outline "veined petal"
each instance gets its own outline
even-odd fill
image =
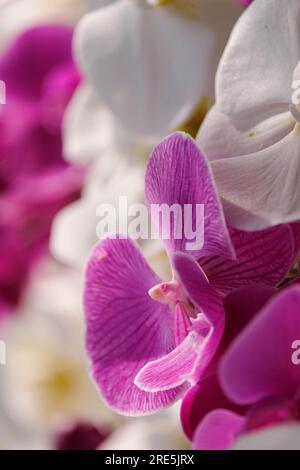
[[[244,417],[230,411],[223,409],[216,409],[205,416],[204,418],[196,430],[193,440],[193,448],[197,450],[226,450],[231,446],[243,427],[245,421]]]
[[[203,315],[199,315],[197,319],[193,321],[193,325],[190,332],[180,345],[167,355],[155,361],[150,362],[143,367],[135,379],[135,384],[142,389],[150,392],[154,392],[173,389],[184,384],[187,388],[187,382],[196,383],[194,376],[199,361],[203,355],[205,360],[205,352],[213,333],[213,328]]]
[[[102,395],[111,407],[122,413],[135,415],[151,413],[169,405],[177,399],[183,391],[182,387],[176,388],[168,392],[148,393],[141,390],[134,383],[134,379],[140,369],[149,362],[164,356],[175,348],[173,317],[168,307],[152,300],[148,294],[149,289],[161,281],[150,268],[133,242],[120,237],[116,239],[108,239],[98,245],[93,251],[87,268],[84,301],[87,327],[87,349],[91,361],[93,376]]]
[[[278,2],[266,0],[254,1],[237,22],[226,48],[217,73],[216,84],[217,103],[220,111],[228,115],[234,123],[236,127],[245,130],[249,130],[269,117],[286,111],[291,100],[291,89],[294,70],[298,63],[300,55],[300,38],[298,25],[300,20],[300,3],[296,0],[290,0],[286,2]],[[272,61],[267,59],[272,56]]]
[[[278,143],[259,152],[244,156],[223,159],[212,162],[212,167],[219,193],[222,199],[227,221],[231,225],[239,229],[253,231],[284,223],[294,222],[300,220],[300,181],[299,177],[300,171],[300,140],[299,127],[295,126],[294,130]]]
[[[300,323],[299,307],[300,303],[300,288],[296,285],[287,289],[273,299],[251,323],[242,332],[229,348],[221,362],[220,371],[221,384],[227,396],[237,404],[249,404],[254,403],[266,397],[283,395],[294,394],[299,386],[300,378],[300,368],[292,363],[293,345],[294,341],[299,339]]]
[[[222,209],[208,163],[198,148],[193,139],[186,134],[178,132],[164,139],[154,150],[149,160],[146,175],[146,199],[151,211],[155,205],[164,205],[169,209],[176,204],[179,209],[182,223],[180,228],[178,218],[175,226],[173,217],[167,221],[165,217],[160,219],[160,228],[163,233],[163,224],[170,221],[169,239],[164,240],[167,248],[170,253],[175,251],[187,253],[197,259],[201,255],[222,255],[233,259],[234,253],[226,226]],[[193,231],[200,236],[200,240],[192,239]],[[204,205],[204,217],[198,209],[200,205]],[[189,205],[191,213],[185,212]],[[178,228],[182,229],[176,234]],[[191,244],[195,245],[190,248]]]
[[[255,284],[263,284],[275,287],[283,281],[291,269],[294,259],[294,238],[291,229],[287,224],[258,232],[246,232],[231,228],[230,233],[232,242],[237,256],[236,260],[229,260],[222,257],[203,258],[198,261],[208,277],[213,287],[223,294],[225,294],[244,285]]]

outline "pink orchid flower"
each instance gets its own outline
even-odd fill
[[[179,240],[174,237],[164,241],[173,272],[172,282],[163,282],[151,269],[134,242],[122,236],[107,239],[99,243],[92,252],[87,268],[84,300],[87,329],[87,349],[91,361],[93,376],[102,395],[110,406],[122,413],[136,415],[154,412],[175,402],[191,384],[197,383],[211,361],[223,335],[225,316],[222,299],[227,292],[248,283],[259,282],[276,286],[286,275],[291,265],[294,253],[294,240],[289,226],[278,227],[256,234],[228,230],[209,166],[193,139],[182,133],[176,133],[161,142],[155,149],[149,160],[146,175],[146,199],[148,204],[178,204],[182,207],[186,204],[204,204],[205,210],[204,220],[205,238],[202,250],[187,251],[185,237]]]
[[[0,78],[6,85],[6,103],[0,107],[0,210],[1,214],[0,229],[0,298],[2,302],[15,305],[18,300],[31,265],[41,251],[45,253],[52,220],[57,211],[78,197],[82,182],[83,172],[65,163],[62,152],[62,141],[61,132],[63,115],[67,105],[80,80],[71,55],[72,29],[61,25],[44,25],[25,31],[15,40],[0,58]]]
[[[282,423],[291,423],[299,421],[299,401],[300,367],[293,361],[294,343],[300,338],[300,319],[299,315],[300,297],[300,290],[299,285],[294,285],[273,298],[231,344],[221,361],[219,372],[221,388],[231,406],[221,406],[208,413],[201,422],[194,434],[194,444],[197,449],[229,448],[237,437]],[[233,410],[232,406],[248,407],[244,416]]]

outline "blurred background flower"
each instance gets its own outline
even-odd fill
[[[128,448],[128,432],[132,433],[131,446],[142,448],[176,448],[188,445],[178,424],[177,413],[170,410],[152,420],[137,421],[118,416],[104,405],[89,376],[88,364],[84,346],[84,330],[82,308],[82,267],[90,248],[96,240],[95,207],[101,202],[115,202],[119,193],[127,194],[132,202],[140,201],[143,190],[144,161],[148,150],[148,142],[133,150],[137,156],[136,161],[129,158],[132,142],[124,131],[111,132],[116,123],[107,109],[106,118],[101,120],[105,127],[98,126],[92,141],[80,127],[85,125],[90,132],[89,122],[97,123],[98,116],[77,112],[73,103],[68,112],[72,125],[71,138],[63,138],[62,132],[67,106],[77,88],[80,101],[80,89],[84,87],[80,73],[72,58],[72,41],[74,26],[86,8],[93,8],[93,2],[84,3],[76,0],[58,1],[12,0],[0,3],[0,79],[6,84],[6,103],[0,107],[0,315],[0,338],[6,344],[7,364],[0,367],[0,447],[11,449],[69,449]],[[82,193],[82,198],[65,210],[75,214],[68,228],[65,222],[58,239],[58,248],[53,250],[59,259],[71,266],[66,266],[55,260],[49,252],[49,237],[54,217],[65,206],[78,199]],[[99,146],[107,149],[107,157],[98,161]],[[88,171],[85,164],[92,154],[95,161]],[[149,254],[158,252],[150,247]],[[64,210],[58,218],[64,219]]]
[[[16,37],[1,56],[0,63],[0,76],[6,87],[6,103],[0,107],[0,203],[1,215],[0,226],[1,256],[0,279],[0,304],[15,305],[18,301],[31,266],[46,249],[53,217],[64,205],[79,197],[84,175],[82,171],[67,164],[63,158],[61,128],[64,111],[80,80],[80,76],[72,60],[71,52],[72,30],[68,27],[54,24],[33,27]]]

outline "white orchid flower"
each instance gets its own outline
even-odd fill
[[[213,80],[219,58],[232,27],[244,8],[235,0],[173,0],[152,3],[145,0],[117,0],[100,2],[99,7],[83,17],[77,28],[75,36],[75,56],[88,81],[94,88],[102,104],[111,110],[121,125],[132,133],[144,137],[163,135],[180,126],[192,114],[204,95],[213,93]],[[95,9],[95,1],[89,1],[90,7]]]
[[[259,0],[252,3],[238,21],[234,29],[221,61],[216,80],[216,106],[211,110],[199,132],[197,140],[201,148],[212,161],[213,171],[229,223],[243,230],[257,230],[278,224],[300,220],[300,10],[300,0]]]

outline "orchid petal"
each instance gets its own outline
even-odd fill
[[[298,176],[300,172],[300,141],[297,125],[293,132],[276,144],[261,151],[250,155],[223,159],[212,162],[212,167],[219,193],[223,201],[224,210],[229,224],[239,229],[255,231],[283,223],[298,221],[300,217],[300,185]]]
[[[183,429],[191,440],[196,427],[207,413],[217,408],[224,408],[240,414],[244,414],[246,410],[230,401],[225,395],[220,386],[216,372],[220,360],[231,343],[261,308],[269,301],[271,297],[277,293],[276,289],[262,285],[252,285],[235,290],[224,298],[224,305],[226,313],[225,330],[221,341],[216,353],[200,381],[200,383],[190,389],[185,395],[182,403],[181,412],[181,420]]]
[[[224,323],[225,315],[221,299],[209,284],[205,275],[199,266],[193,259],[186,255],[182,254],[176,254],[173,261],[176,277],[186,291],[188,297],[194,304],[198,312],[203,314],[198,315],[197,319],[191,319],[192,323],[188,335],[181,344],[174,349],[169,355],[145,365],[136,378],[135,383],[145,390],[149,390],[153,391],[172,388],[188,381],[194,385],[200,378],[212,359],[220,342],[224,329]]]
[[[272,286],[276,286],[285,279],[291,268],[294,260],[294,241],[290,226],[279,226],[270,229],[258,232],[244,232],[231,228],[230,233],[232,242],[237,256],[237,260],[229,260],[222,257],[204,258],[199,260],[201,265],[209,279],[213,287],[223,294],[226,294],[233,290],[244,285],[259,283]]]
[[[291,101],[291,89],[293,72],[298,63],[300,55],[300,41],[298,26],[300,19],[300,3],[296,0],[291,0],[287,2],[271,2],[267,0],[260,0],[253,3],[239,19],[230,38],[221,61],[217,75],[216,84],[217,103],[220,111],[229,116],[236,127],[245,130],[250,130],[259,123],[272,116],[286,111]],[[267,59],[272,56],[272,61]]]
[[[225,450],[230,447],[242,429],[245,421],[245,418],[237,414],[227,410],[218,409],[213,411],[206,415],[196,430],[193,440],[193,448],[199,450]]]
[[[176,388],[168,392],[147,393],[138,388],[133,382],[135,377],[140,369],[149,362],[164,356],[174,349],[175,345],[173,326],[173,317],[168,307],[152,300],[148,294],[149,289],[161,281],[149,267],[134,243],[128,239],[120,238],[114,239],[108,239],[96,246],[91,256],[87,269],[84,301],[87,326],[87,347],[92,366],[93,376],[104,398],[112,408],[126,414],[145,414],[153,412],[165,407],[175,401],[183,391],[182,387]]]
[[[175,233],[178,226],[174,224],[174,219],[170,223],[170,237],[164,241],[169,252],[179,251],[188,253],[196,259],[201,255],[222,255],[226,257],[234,257],[234,253],[226,226],[222,210],[209,167],[206,160],[197,147],[193,139],[184,133],[175,133],[162,141],[154,150],[149,160],[146,175],[146,200],[151,209],[156,205],[165,205],[169,208],[175,204],[179,205],[183,217],[182,230],[179,238]],[[204,241],[204,247],[199,242],[200,246],[189,249],[190,237],[186,237],[186,232],[191,232],[191,228],[199,233],[204,229]],[[204,205],[204,218],[197,216],[197,205]],[[188,204],[192,210],[191,215],[193,220],[184,215]],[[160,219],[160,228],[163,233],[162,223]]]
[[[192,439],[196,428],[205,416],[212,411],[216,409],[223,408],[240,414],[245,411],[242,407],[239,407],[228,400],[221,388],[218,381],[217,374],[213,374],[203,380],[198,384],[190,388],[184,396],[181,407],[181,422],[184,430],[187,436]]]
[[[203,313],[210,323],[216,328],[220,328],[224,321],[224,309],[222,301],[219,295],[210,284],[204,272],[198,264],[197,262],[187,255],[179,253],[176,253],[173,257],[173,264],[176,275],[176,277],[186,291],[188,297],[194,304],[198,311]]]
[[[71,59],[70,55],[72,38],[72,29],[68,27],[60,25],[45,25],[36,27],[24,32],[12,45],[1,59],[0,66],[0,79],[9,84],[6,91],[8,100],[15,94],[26,99],[38,99],[40,95],[41,90],[45,76],[56,67],[64,63],[71,63]]]
[[[117,126],[114,118],[112,114],[101,102],[93,91],[93,89],[84,83],[76,92],[67,109],[64,119],[64,152],[65,158],[71,162],[78,164],[88,164],[92,162],[115,144],[117,137]]]
[[[270,396],[279,396],[296,392],[300,379],[300,368],[292,363],[292,345],[299,335],[300,329],[300,317],[299,313],[300,297],[300,291],[297,285],[284,291],[279,295],[275,297],[238,337],[229,348],[221,362],[220,373],[221,383],[227,396],[238,404],[250,404]]]
[[[200,148],[210,161],[233,157],[238,157],[260,151],[278,142],[284,138],[293,130],[295,123],[288,111],[278,115],[273,116],[261,123],[250,131],[244,132],[240,131],[234,127],[228,116],[221,112],[216,104],[209,112],[200,128],[196,140]]]
[[[184,384],[188,381],[194,382],[194,380],[196,366],[202,356],[205,356],[205,351],[208,346],[212,332],[210,323],[203,316],[199,316],[196,320],[193,321],[193,326],[191,331],[181,344],[174,349],[171,353],[155,361],[150,362],[143,367],[135,379],[135,384],[145,391],[153,392],[163,390],[169,390]]]

